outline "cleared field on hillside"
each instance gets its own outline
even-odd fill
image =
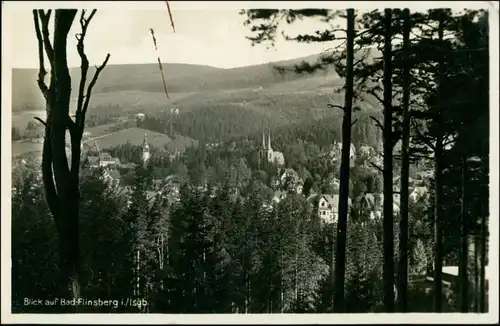
[[[125,115],[130,113],[155,111],[163,109],[168,109],[173,106],[174,101],[183,99],[190,96],[194,93],[173,93],[169,94],[170,99],[167,99],[164,92],[146,92],[138,90],[127,90],[125,91],[116,91],[105,93],[98,93],[92,94],[92,98],[88,113],[90,115],[115,114],[119,116]]]
[[[114,132],[109,129],[118,124],[119,123],[108,123],[110,124],[105,124],[87,128],[85,128],[84,132],[90,132],[92,136],[90,137],[96,137],[108,134],[109,133]]]
[[[22,141],[12,142],[12,157],[16,157],[27,153],[34,152],[40,152],[41,154],[43,144],[34,142]],[[30,119],[34,116],[40,116],[40,112],[32,111],[34,112],[26,112],[16,113],[12,115],[13,119],[13,126],[24,127]],[[84,129],[85,131],[89,131],[92,133],[92,137],[97,137],[109,133],[108,129],[116,124],[112,123]]]
[[[94,141],[97,141],[101,149],[109,148],[129,142],[134,145],[141,145],[144,139],[144,135],[147,134],[147,138],[148,144],[158,148],[164,148],[165,144],[168,150],[173,150],[177,149],[183,151],[190,145],[196,144],[196,141],[188,137],[177,135],[173,139],[167,135],[149,130],[140,128],[130,128],[132,129],[125,130],[101,137]],[[90,143],[94,143],[92,139]]]
[[[43,119],[47,118],[46,117],[46,113],[45,110],[29,110],[31,111],[12,112],[12,126],[19,128],[23,132],[27,125],[30,121],[38,124],[40,123],[36,121],[35,122],[34,117],[39,117]]]
[[[13,142],[12,145],[12,157],[16,157],[26,153],[34,152],[38,152],[41,153],[43,144],[42,143],[22,142]]]
[[[147,134],[147,139],[149,144],[158,147],[162,147],[171,141],[171,138],[167,135],[152,131],[144,129],[138,128],[132,128],[127,130],[119,131],[94,140],[98,142],[100,149],[108,148],[120,145],[129,142],[134,145],[141,145],[144,139],[144,135]],[[93,140],[90,141],[93,143]]]
[[[93,133],[93,137],[87,142],[93,146],[94,141],[97,141],[101,149],[109,148],[127,143],[128,142],[135,145],[141,145],[144,139],[144,135],[147,134],[147,139],[149,144],[158,148],[166,146],[168,150],[173,150],[177,149],[183,151],[188,147],[196,143],[196,141],[188,137],[178,135],[173,139],[167,135],[145,129],[137,128],[133,128],[108,134],[104,131],[107,125],[100,126],[87,129],[90,131],[100,129],[104,136],[99,136]],[[32,152],[37,152],[41,153],[42,147],[42,143],[22,142],[12,142],[12,156],[15,157]]]

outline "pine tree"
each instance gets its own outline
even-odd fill
[[[148,240],[150,248],[152,254],[151,259],[148,263],[147,268],[147,272],[154,277],[151,281],[150,289],[151,293],[148,298],[150,313],[159,308],[155,306],[157,300],[161,301],[164,288],[164,277],[166,273],[168,262],[168,258],[169,250],[168,246],[169,230],[169,213],[170,207],[168,200],[159,193],[153,200],[153,203],[148,211],[147,232]],[[162,306],[159,302],[157,306]]]
[[[139,165],[135,170],[136,179],[132,189],[132,193],[129,207],[123,218],[127,226],[126,238],[127,240],[129,268],[130,268],[128,275],[129,285],[133,290],[134,296],[141,299],[146,297],[151,283],[151,276],[147,272],[147,267],[154,253],[148,232],[148,212],[150,203],[147,194],[147,186],[149,178],[148,170]]]
[[[13,183],[14,190],[12,196],[12,311],[27,313],[47,312],[50,307],[36,307],[24,305],[24,298],[52,299],[53,293],[57,293],[58,287],[58,277],[61,272],[58,265],[58,261],[56,231],[47,206],[44,199],[43,189],[37,176],[33,171],[21,169],[20,173],[22,178],[19,182]],[[56,313],[61,312],[60,306],[48,311]]]
[[[82,218],[80,226],[81,233],[82,263],[82,280],[83,290],[91,297],[120,297],[131,296],[132,292],[129,284],[125,284],[122,275],[130,266],[124,258],[128,255],[123,238],[126,232],[126,225],[120,217],[124,212],[124,207],[120,205],[120,199],[114,190],[108,186],[102,178],[102,171],[94,170],[81,181],[82,204],[80,208],[80,213]],[[111,312],[109,307],[89,307],[89,312]]]
[[[370,312],[375,310],[379,303],[377,287],[382,275],[382,269],[383,263],[381,245],[382,243],[377,240],[376,231],[373,227],[373,222],[352,222],[350,225],[347,250],[349,258],[347,272],[347,285],[346,289],[347,307],[347,312]]]

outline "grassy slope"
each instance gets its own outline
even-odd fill
[[[158,148],[163,148],[166,144],[169,150],[178,149],[182,151],[187,147],[193,144],[194,140],[183,136],[175,136],[173,139],[167,135],[149,130],[140,128],[132,128],[107,135],[102,136],[99,138],[95,139],[98,143],[100,148],[103,149],[109,148],[129,142],[134,145],[141,145],[145,134],[147,134],[147,138],[148,144]],[[94,139],[91,139],[90,144],[94,143]]]
[[[101,149],[104,149],[116,146],[129,142],[134,145],[141,145],[144,138],[144,134],[147,134],[148,143],[153,146],[160,148],[166,145],[169,150],[173,150],[178,149],[182,151],[187,147],[195,143],[195,140],[184,136],[176,136],[172,139],[168,135],[140,128],[132,128],[108,134],[107,128],[113,124],[104,125],[86,129],[92,133],[92,139],[83,142],[91,146],[97,141]],[[27,153],[40,153],[42,149],[42,143],[22,142],[14,142],[12,148],[12,156],[15,157]]]
[[[111,134],[107,134],[97,138],[98,139],[91,138],[90,143],[97,141],[101,149],[113,147],[124,143],[128,141],[134,145],[138,145],[142,144],[145,135],[147,133],[148,143],[154,146],[163,146],[163,144],[167,143],[171,140],[169,136],[159,133],[139,128],[132,128],[130,129],[123,130]]]

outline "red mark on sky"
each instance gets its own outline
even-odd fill
[[[156,39],[154,34],[154,30],[151,28],[150,27],[151,36],[152,34],[153,41],[158,57],[157,57],[159,65],[159,67],[163,83],[165,93],[167,98],[170,99],[168,93],[166,84],[164,76],[163,69],[160,57],[159,56]]]
[[[168,12],[171,24],[174,34],[175,32],[175,27],[173,18],[170,6],[169,1],[165,0],[167,7]]]
[[[150,31],[152,35],[153,41],[156,51],[158,51],[156,39],[154,34],[154,30],[151,28],[150,27]]]

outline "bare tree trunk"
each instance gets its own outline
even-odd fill
[[[38,84],[46,100],[47,120],[45,124],[45,135],[42,158],[42,171],[47,202],[53,216],[58,233],[59,239],[60,270],[64,279],[63,283],[62,294],[76,298],[80,297],[79,268],[79,245],[78,212],[79,195],[78,182],[78,169],[70,170],[66,153],[66,130],[71,127],[68,123],[71,92],[71,80],[66,58],[67,35],[77,11],[73,10],[57,10],[55,14],[54,35],[53,45],[50,43],[48,27],[51,11],[46,12],[34,10],[35,27],[39,44],[40,68]],[[43,62],[43,47],[51,67],[51,74],[50,87],[46,86],[44,82],[45,70]],[[79,165],[80,151],[79,141],[76,147],[75,143],[80,139],[72,139],[72,166]],[[42,25],[40,32],[39,14]]]
[[[384,208],[383,229],[384,239],[383,243],[384,251],[383,280],[384,278],[384,303],[386,312],[394,312],[394,260],[393,205],[393,157],[392,153],[393,149],[392,116],[392,45],[392,9],[385,9],[384,25],[385,27],[383,61],[384,59],[384,74],[383,78],[384,92],[384,126],[383,130],[384,148],[384,156],[383,160],[384,164],[383,172],[384,178]]]
[[[49,35],[49,23],[52,10],[33,10],[33,15],[36,35],[38,42],[39,66],[38,85],[46,101],[47,118],[45,123],[41,118],[34,118],[45,124],[45,136],[42,155],[42,175],[47,203],[54,220],[58,236],[60,263],[59,267],[63,277],[61,295],[77,299],[81,296],[80,275],[79,219],[79,171],[81,151],[81,141],[84,127],[85,115],[90,99],[91,90],[97,80],[99,73],[104,67],[109,57],[109,53],[102,67],[98,68],[84,96],[85,80],[88,68],[88,62],[83,51],[83,42],[88,24],[96,10],[86,19],[84,10],[80,20],[82,32],[79,36],[77,49],[82,59],[82,73],[75,121],[70,117],[71,81],[67,60],[67,37],[77,12],[73,9],[57,9],[55,13],[54,32],[53,43]],[[50,65],[51,75],[49,87],[45,83],[45,55]],[[71,146],[71,158],[69,163],[66,151],[66,133],[69,129]]]
[[[467,168],[466,159],[467,158],[463,157],[462,162],[462,170],[461,181],[462,185],[461,196],[461,233],[460,270],[459,272],[460,276],[460,311],[464,313],[468,312],[469,301],[468,292],[468,286],[469,282],[468,277],[468,250],[469,252],[468,243],[468,218],[466,196],[466,174]]]
[[[399,312],[407,312],[407,298],[408,276],[408,240],[409,186],[409,147],[410,125],[409,103],[410,93],[410,66],[408,60],[410,25],[410,13],[409,9],[403,9],[403,49],[404,53],[403,84],[403,130],[402,153],[401,187],[400,202],[401,221],[400,222],[400,242],[399,247],[400,251],[399,260]]]
[[[331,267],[331,276],[334,288],[334,294],[333,307],[335,312],[345,312],[344,292],[346,256],[347,227],[348,209],[349,181],[350,150],[352,121],[353,86],[354,78],[353,74],[354,44],[355,31],[354,30],[354,22],[355,18],[354,9],[347,9],[347,74],[346,78],[344,112],[342,127],[342,146],[340,176],[339,207],[339,213],[337,233],[336,249],[332,250],[336,256]]]

